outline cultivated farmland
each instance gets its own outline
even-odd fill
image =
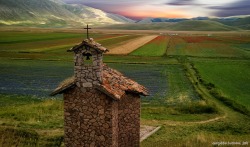
[[[245,50],[240,49],[236,46],[239,46],[238,43],[232,44],[231,42],[230,44],[221,40],[217,39],[217,36],[212,37],[200,36],[172,36],[170,42],[170,46],[168,50],[168,55],[184,55],[189,56],[210,57],[242,57],[249,56],[249,52]]]
[[[110,54],[114,54],[112,55],[119,54],[117,55],[121,54],[125,55],[130,53],[135,50],[144,45],[150,41],[157,37],[158,36],[153,35],[149,36],[144,36],[133,40],[129,40],[125,42],[118,45],[114,45],[115,47],[109,49],[111,50],[107,53]]]
[[[209,82],[214,84],[216,89],[220,91],[217,91],[223,96],[228,98],[246,107],[250,110],[250,89],[249,91],[250,83],[250,75],[249,77],[250,69],[250,61],[244,60],[223,60],[213,59],[207,60],[197,59],[193,59],[195,66],[198,70],[202,79],[204,79],[204,81],[208,83]]]
[[[139,48],[130,54],[130,55],[141,56],[162,56],[166,53],[167,45],[169,37],[165,36],[158,36],[158,37],[149,42],[143,46]]]
[[[74,33],[54,33],[30,32],[26,33],[22,32],[23,33],[17,32],[2,32],[0,35],[0,51],[9,52],[44,52],[61,53],[66,50],[79,43],[84,39],[82,38],[86,38],[86,34]],[[137,38],[140,35],[135,35],[113,34],[92,34],[91,37],[95,38],[95,40],[99,42],[108,48],[120,43],[123,42]]]
[[[104,62],[110,66],[122,72],[127,76],[146,86],[150,92],[150,96],[142,98],[141,125],[163,126],[158,132],[141,143],[142,147],[154,146],[158,147],[167,146],[185,146],[191,144],[191,146],[212,146],[212,143],[221,140],[229,141],[250,142],[249,91],[250,47],[250,34],[230,33],[186,32],[178,33],[160,32],[126,33],[96,33],[90,34],[95,40],[117,54],[104,56]],[[78,32],[42,31],[35,30],[29,32],[1,31],[0,36],[0,75],[1,79],[0,88],[0,146],[6,146],[6,142],[14,146],[17,142],[24,146],[28,143],[43,146],[60,146],[63,141],[63,102],[62,97],[48,97],[49,93],[64,79],[73,75],[73,53],[66,53],[67,49],[80,42],[86,35]],[[131,43],[146,36],[152,40],[139,47],[135,47],[125,53],[116,47]]]

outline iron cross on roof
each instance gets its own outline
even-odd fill
[[[87,28],[83,28],[87,30],[87,39],[89,39],[89,29],[93,29],[91,28],[89,28],[88,25],[87,23]]]

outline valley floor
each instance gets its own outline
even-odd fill
[[[174,32],[149,31],[111,32],[95,30],[97,32],[90,35],[106,47],[112,47],[130,42],[141,37],[154,34],[158,36],[136,50],[125,55],[104,55],[104,62],[111,67],[116,69],[148,88],[151,96],[142,98],[141,119],[141,126],[161,126],[160,130],[142,142],[141,146],[149,147],[154,146],[160,147],[167,146],[215,146],[224,142],[228,146],[236,142],[247,146],[250,136],[250,105],[249,101],[250,95],[249,91],[250,55],[250,34],[246,32],[181,32],[173,33],[179,35],[170,35]],[[0,145],[5,146],[63,146],[63,102],[62,97],[48,97],[49,93],[56,87],[59,82],[73,74],[73,55],[65,51],[82,40],[83,35],[74,30],[48,30],[50,29],[27,31],[6,30],[1,30],[0,39],[0,75],[1,79],[0,88]]]

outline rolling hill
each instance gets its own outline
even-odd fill
[[[144,24],[145,23],[150,23],[165,22],[179,22],[184,21],[189,19],[183,18],[146,18],[144,19],[143,19],[137,22],[138,23]]]
[[[107,26],[102,28],[115,29],[120,29],[139,30],[164,30],[183,31],[228,31],[239,30],[239,28],[225,25],[221,23],[213,21],[205,20],[187,20],[183,21],[174,23],[166,22],[145,23],[143,24],[139,23],[131,24],[113,25]]]
[[[110,29],[115,29],[130,30],[164,30],[170,26],[171,26],[175,23],[171,23],[165,22],[163,23],[142,23],[144,24],[137,23],[125,24],[111,25],[103,26],[99,28]]]
[[[63,7],[62,7],[56,3],[46,0],[31,0],[27,1],[23,0],[7,0],[9,1],[0,0],[0,18],[1,18],[0,22],[1,24],[10,25],[25,25],[23,26],[30,25],[51,25],[60,26],[70,22],[74,19],[78,19],[79,18],[68,11],[64,11]],[[84,24],[84,21],[80,23]]]
[[[96,25],[105,24],[114,24],[129,23],[134,21],[132,20],[115,14],[107,13],[101,10],[82,5],[77,4],[67,4],[59,0],[10,0],[4,1],[6,0],[0,0],[0,25],[10,25],[27,26],[50,27],[73,27],[85,25],[87,23],[91,23]]]
[[[189,19],[183,18],[146,18],[137,22],[123,16],[116,14],[108,13],[98,9],[83,5],[79,4],[69,4],[65,3],[61,0],[0,0],[0,26],[15,26],[38,27],[81,27],[87,24],[98,26],[102,26],[109,25],[102,28],[119,29],[146,30],[164,30],[197,31],[221,31],[238,30],[242,29],[246,30],[250,30],[250,16],[244,16],[242,17],[236,16],[228,18],[218,18],[198,17]]]
[[[224,19],[215,19],[213,20],[221,23],[225,25],[237,27],[248,30],[250,30],[250,16],[246,16],[248,17],[235,17]]]
[[[90,24],[100,25],[101,24],[112,24],[129,23],[134,22],[134,21],[123,16],[117,15],[118,14],[107,13],[101,10],[90,7],[84,5],[74,4],[64,4],[63,7],[80,18],[82,21],[87,23]]]
[[[171,30],[190,31],[225,31],[236,30],[240,30],[237,28],[233,27],[221,24],[221,23],[213,21],[207,20],[186,20],[188,21],[183,21],[178,23],[174,25],[169,28]]]
[[[161,29],[178,30],[197,30],[197,31],[201,30],[201,31],[205,30],[210,31],[210,30],[214,31],[221,30],[219,31],[234,30],[242,29],[245,30],[250,30],[250,16],[248,15],[244,15],[242,16],[222,17],[213,18],[205,17],[197,17],[188,19],[182,18],[146,18],[141,20],[137,22],[143,26],[138,27],[142,29],[147,29],[149,24],[153,24],[151,29],[157,29],[157,28]],[[124,26],[128,26],[128,28],[132,27],[132,25],[122,25]],[[174,25],[169,25],[169,23],[176,24]],[[138,28],[136,25],[135,28]],[[166,22],[168,22],[167,26]]]

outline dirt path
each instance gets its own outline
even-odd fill
[[[146,139],[153,134],[158,131],[161,127],[159,125],[158,127],[152,126],[146,126],[144,125],[140,127],[140,142],[141,142]]]
[[[208,120],[193,122],[188,122],[188,124],[203,124],[212,122],[217,121],[223,119],[224,119],[228,116],[225,115],[223,116],[216,117]]]
[[[110,48],[108,53],[106,54],[111,54],[116,55],[121,54],[119,55],[123,54],[122,55],[128,54],[135,50],[144,45],[150,41],[157,37],[157,35],[151,35],[149,36],[144,36],[133,40],[125,43],[119,46],[112,48]]]
[[[193,122],[188,122],[172,121],[165,121],[162,123],[161,121],[161,125],[174,126],[183,126],[199,124],[204,124],[217,121],[223,119],[224,119],[228,116],[225,115],[223,116],[219,116],[208,120]],[[140,142],[141,142],[149,137],[158,131],[161,127],[162,126],[154,127],[156,126],[142,125],[140,128]],[[158,122],[156,121],[156,123],[160,123]]]

